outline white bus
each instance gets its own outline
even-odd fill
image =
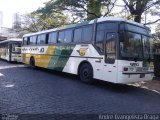
[[[151,61],[153,59],[152,50],[152,41],[149,28],[146,27],[138,23],[120,18],[108,17],[100,18],[93,20],[63,27],[34,33],[27,34],[23,36],[23,47],[22,45],[23,62],[33,67],[35,66],[50,69],[64,72],[79,75],[81,80],[87,82],[92,82],[94,79],[92,78],[115,83],[129,83],[139,81],[143,81],[152,80],[153,76],[153,71],[154,67]]]
[[[22,62],[21,47],[22,43],[22,39],[14,38],[6,40],[0,42],[0,58],[6,60],[10,62]]]

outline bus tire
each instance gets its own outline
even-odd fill
[[[88,63],[85,63],[81,65],[79,70],[79,74],[80,80],[86,83],[93,83],[93,70],[92,66]]]
[[[30,59],[30,63],[29,64],[31,68],[35,68],[35,61],[34,57],[31,57]]]

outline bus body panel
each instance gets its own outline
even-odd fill
[[[104,58],[103,61],[102,65],[101,63],[95,65],[95,70],[94,75],[95,73],[94,78],[99,79],[105,81],[116,83],[117,79],[117,62],[116,62],[113,64],[107,64],[104,62]]]
[[[126,67],[132,67],[131,64],[138,64],[138,68],[143,68],[142,63],[143,65],[142,61],[138,61],[136,62],[132,61],[120,60],[115,60],[115,64],[109,64],[105,63],[104,57],[101,55],[99,55],[95,48],[94,48],[92,44],[85,45],[83,44],[78,44],[80,45],[62,46],[54,46],[56,45],[50,46],[37,46],[23,47],[22,50],[23,55],[24,53],[23,59],[24,63],[29,64],[30,58],[33,56],[35,60],[35,65],[39,67],[55,70],[68,73],[74,74],[78,75],[78,69],[81,62],[86,61],[87,61],[92,65],[93,69],[93,78],[115,83],[129,83],[139,81],[145,81],[152,80],[153,76],[153,72],[149,71],[143,76],[143,72],[134,74],[133,71],[130,73],[123,73],[123,68]],[[133,68],[137,68],[135,67],[133,67]]]
[[[135,82],[146,81],[151,81],[152,80],[154,75],[152,74],[154,73],[150,74],[145,74],[145,77],[141,77],[143,78],[139,77],[143,74],[126,74],[118,73],[118,78],[117,83],[121,83],[126,84]]]
[[[22,62],[22,55],[20,54],[15,54],[11,53],[11,59],[9,59],[9,54],[3,55],[3,53],[0,57],[0,58],[8,61],[10,61],[14,62],[12,61],[17,62]]]
[[[22,54],[13,54],[12,52],[11,57],[11,61],[20,62],[22,62]]]
[[[73,50],[72,49],[71,50],[72,46],[58,46],[52,45],[54,46],[44,46],[36,47],[38,46],[24,47],[22,49],[22,53],[24,54],[23,57],[23,61],[27,64],[29,64],[31,56],[32,57],[34,57],[35,61],[35,66],[51,69],[56,69],[54,70],[62,71],[71,54]]]
[[[4,54],[2,53],[0,57],[2,59],[9,61],[9,54]]]
[[[73,50],[72,54],[70,55],[69,59],[66,64],[66,65],[63,70],[63,72],[70,72],[68,73],[78,74],[78,68],[81,62],[86,61],[88,61],[92,66],[94,71],[95,71],[93,66],[95,65],[95,61],[101,59],[102,59],[102,55],[101,57],[96,50],[94,48],[92,44],[85,45],[83,44],[79,44],[78,46],[77,44]]]
[[[93,78],[102,80],[116,83],[117,79],[117,70],[117,61],[113,64],[106,64],[104,61],[104,57],[101,55],[99,55],[95,48],[94,48],[92,44],[87,45],[81,44],[82,45],[77,45],[73,48],[73,46],[71,46],[73,49],[72,52],[68,52],[68,56],[63,56],[61,55],[63,50],[62,50],[61,46],[42,46],[38,47],[34,46],[28,47],[24,47],[22,48],[22,52],[24,55],[23,57],[24,63],[29,64],[30,58],[33,56],[35,60],[35,65],[39,67],[51,69],[68,73],[75,74],[77,75],[79,66],[83,61],[87,61],[92,65],[93,69]],[[32,54],[27,54],[30,53]]]

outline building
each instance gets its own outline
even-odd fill
[[[6,40],[7,38],[7,37],[0,35],[0,41]]]

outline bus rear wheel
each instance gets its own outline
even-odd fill
[[[29,64],[31,68],[35,68],[35,61],[33,57],[30,58],[30,63]]]
[[[86,64],[83,64],[80,66],[79,75],[81,81],[88,83],[93,83],[93,70],[92,66],[88,63],[84,63]]]

